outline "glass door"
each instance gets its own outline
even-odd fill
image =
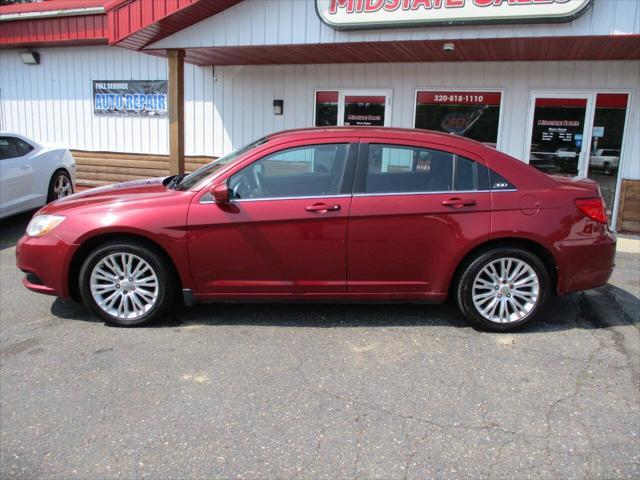
[[[340,91],[339,113],[338,113],[339,125],[350,126],[386,126],[390,125],[390,93],[386,91]]]
[[[592,124],[592,135],[590,152],[586,175],[591,179],[599,183],[602,195],[605,201],[608,216],[611,222],[616,196],[616,190],[627,114],[629,95],[625,93],[598,93],[596,97],[594,116]]]
[[[544,92],[532,95],[530,109],[530,140],[528,152],[529,164],[549,174],[576,175],[586,175],[588,154],[589,150],[591,133],[591,120],[593,116],[593,94],[556,94]]]

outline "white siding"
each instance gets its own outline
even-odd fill
[[[327,88],[364,88],[392,90],[391,126],[412,127],[415,89],[419,87],[475,89],[479,88],[500,89],[504,92],[500,149],[519,158],[525,157],[529,92],[538,89],[606,91],[627,90],[632,91],[632,105],[624,153],[623,177],[640,179],[640,61],[612,61],[608,62],[550,62],[367,64],[209,67],[185,66],[185,130],[187,154],[220,156],[265,134],[284,129],[313,126],[313,90]],[[15,131],[45,143],[59,143],[74,149],[139,153],[168,154],[168,123],[167,119],[95,117],[92,108],[92,79],[166,79],[166,59],[106,46],[40,49],[42,63],[38,66],[22,65],[16,50],[0,51],[0,130]],[[273,116],[272,103],[274,99],[284,99],[284,116]]]
[[[100,151],[113,151],[135,153],[168,154],[168,122],[167,118],[101,117],[93,115],[92,96],[92,80],[163,80],[167,78],[167,64],[166,59],[124,49],[105,46],[52,48],[39,49],[41,64],[36,66],[24,65],[21,61],[17,50],[0,50],[0,130],[9,130],[23,134],[40,142],[62,144],[74,149]],[[214,119],[212,66],[204,68],[185,64],[185,119],[186,155],[213,155],[213,123]]]
[[[624,178],[640,178],[640,109],[638,104],[640,81],[640,61],[611,61],[607,62],[543,62],[371,64],[279,66],[240,66],[215,68],[215,103],[214,156],[222,155],[259,137],[277,130],[313,126],[314,89],[360,88],[392,90],[391,126],[413,128],[414,98],[416,87],[428,87],[438,89],[461,88],[472,89],[501,89],[504,93],[499,149],[518,158],[524,158],[527,145],[526,135],[530,92],[534,90],[593,91],[630,91],[633,96],[626,141]],[[284,99],[284,116],[275,116],[272,112],[273,99]]]
[[[593,0],[592,7],[574,21],[567,23],[541,24],[433,27],[347,31],[336,31],[320,21],[315,10],[315,0],[245,0],[244,2],[161,40],[150,46],[150,48],[173,48],[259,45],[306,44],[375,41],[465,39],[555,36],[615,35],[640,33],[640,0]]]

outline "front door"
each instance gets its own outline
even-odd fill
[[[588,156],[591,131],[589,122],[593,114],[593,94],[569,94],[539,93],[532,95],[530,111],[528,160],[529,164],[547,173],[576,176],[585,175]]]
[[[271,294],[276,295],[337,293],[346,291],[346,248],[347,220],[351,204],[350,182],[348,164],[353,164],[356,147],[345,143],[328,142],[314,145],[295,146],[269,153],[227,178],[232,201],[227,205],[204,201],[192,205],[189,214],[189,253],[194,280],[199,294],[227,297]]]
[[[390,126],[390,102],[391,96],[389,91],[356,91],[341,91],[340,96],[338,117],[339,121],[338,125],[351,126]]]
[[[364,139],[358,161],[358,169],[349,225],[348,271],[349,293],[370,296],[379,295],[441,300],[446,294],[448,286],[448,270],[472,242],[488,238],[490,234],[490,217],[491,195],[489,191],[487,170],[476,161],[424,145],[407,146],[390,142],[376,143],[376,139]],[[486,179],[481,186],[482,171]]]

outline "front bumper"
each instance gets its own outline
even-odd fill
[[[68,272],[72,257],[78,246],[66,243],[52,232],[40,237],[30,237],[26,235],[19,240],[16,247],[16,263],[18,268],[24,272],[23,285],[34,292],[66,298],[69,298]]]

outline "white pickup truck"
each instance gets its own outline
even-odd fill
[[[611,149],[596,149],[590,157],[589,166],[592,168],[602,170],[608,175],[616,172],[619,166],[620,152],[619,150]]]

